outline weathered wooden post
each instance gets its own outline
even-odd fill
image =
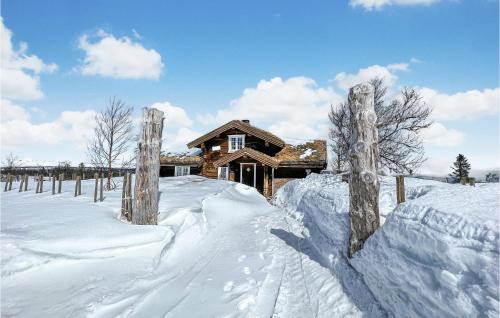
[[[80,176],[76,176],[75,179],[76,179],[75,182],[75,186],[74,195],[75,197],[79,195],[78,192],[79,192],[78,188],[79,190],[79,184]]]
[[[19,192],[22,192],[23,191],[23,187],[24,179],[25,178],[21,177],[20,182],[19,188]]]
[[[349,153],[351,172],[350,170],[349,185],[350,207],[349,206],[350,228],[348,254],[349,259],[357,251],[361,249],[364,243],[375,231],[379,226],[379,209],[378,205],[379,185],[377,174],[378,146],[378,133],[376,127],[377,116],[374,110],[374,90],[372,85],[368,83],[362,83],[351,88],[349,93],[348,100],[352,125],[351,126],[351,141]]]
[[[15,176],[11,175],[10,174],[9,183],[9,189],[7,190],[11,191],[12,190],[12,186],[13,178]]]
[[[405,198],[404,181],[404,176],[400,175],[401,176],[396,176],[396,188],[397,200],[397,204],[399,204],[403,202],[405,202]]]
[[[5,181],[5,185],[4,192],[8,191],[8,190],[9,179],[10,175],[7,175]]]
[[[128,214],[127,220],[131,222],[132,220],[133,209],[132,194],[132,173],[127,173],[128,177],[126,178],[128,179],[126,196],[127,198],[126,203],[127,201],[126,209],[127,207],[127,216]]]
[[[100,184],[100,201],[101,203],[104,199],[103,195],[104,183],[104,173],[101,173]]]
[[[52,177],[52,195],[54,195],[56,190],[56,178],[54,174]]]
[[[41,176],[37,175],[35,180],[37,181],[37,184],[35,193],[39,193],[40,191],[40,177]]]
[[[157,224],[159,178],[161,142],[163,126],[163,112],[154,108],[143,108],[143,119],[138,147],[138,153],[136,163],[135,190],[135,205],[132,217],[132,224]]]
[[[64,176],[65,175],[61,173],[60,175],[59,173],[58,186],[58,193],[61,193],[62,189],[62,183]]]
[[[99,175],[100,174],[96,173],[94,174],[95,182],[94,198],[94,202],[97,202],[98,187]]]
[[[122,197],[121,212],[121,216],[127,218],[126,203],[125,199],[126,201],[127,183],[127,175],[125,175],[123,179],[122,188]]]
[[[40,176],[40,193],[43,193],[43,187],[44,177],[42,173]]]
[[[24,189],[25,193],[28,189],[28,185],[29,177],[26,173],[25,178]]]

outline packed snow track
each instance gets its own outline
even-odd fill
[[[35,194],[33,181],[28,192],[9,191],[2,194],[1,236],[2,252],[2,317],[345,317],[384,316],[366,287],[359,281],[358,292],[345,292],[342,281],[329,269],[336,260],[322,258],[304,237],[302,225],[285,211],[270,204],[252,188],[235,183],[190,176],[174,178],[163,178],[160,182],[159,226],[136,226],[119,219],[121,190],[107,192],[104,202],[93,203],[93,181],[82,181],[82,196],[73,197],[74,182],[66,181],[63,194],[52,195],[48,192]]]

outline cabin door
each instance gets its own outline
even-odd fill
[[[254,163],[241,163],[240,166],[240,182],[247,185],[254,187],[256,186],[256,164]]]

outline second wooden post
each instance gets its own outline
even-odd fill
[[[354,253],[362,248],[364,243],[375,231],[379,226],[379,205],[378,201],[379,189],[379,184],[377,176],[378,146],[378,134],[376,126],[377,117],[374,108],[374,89],[372,85],[368,83],[364,83],[355,86],[350,89],[348,100],[350,110],[351,122],[351,139],[349,155],[351,171],[350,170],[349,187],[350,204],[349,208],[350,228],[348,252],[349,259]]]
[[[158,204],[158,199],[160,160],[160,155],[163,125],[163,112],[154,108],[143,108],[142,124],[138,146],[138,151],[136,163],[135,186],[135,206],[132,215],[132,224],[157,224]]]

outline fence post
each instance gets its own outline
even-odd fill
[[[404,180],[404,176],[400,175],[401,176],[396,176],[396,184],[397,204],[399,204],[403,202],[405,202],[405,197]]]
[[[12,189],[12,187],[13,177],[15,176],[11,175],[10,174],[9,185],[9,191],[13,190]]]
[[[22,192],[23,188],[23,185],[24,181],[23,177],[21,177],[20,182],[19,188],[19,192]]]
[[[137,155],[135,191],[135,205],[132,217],[132,224],[157,224],[158,210],[158,199],[160,159],[161,141],[163,125],[163,112],[154,108],[144,108],[143,110],[141,131],[138,146],[139,151]]]
[[[44,177],[42,173],[40,176],[40,193],[43,193],[43,187]]]
[[[64,176],[65,175],[61,173],[60,175],[59,173],[58,188],[58,193],[61,193],[62,189],[62,183]]]
[[[8,191],[9,177],[9,175],[7,175],[5,181],[5,185],[4,192]]]
[[[101,173],[100,182],[100,199],[99,197],[100,202],[102,202],[104,198],[103,198],[104,182],[104,173]]]
[[[127,183],[128,183],[127,175],[126,174],[123,178],[122,189],[122,199],[121,212],[121,216],[126,218],[128,221],[127,208],[127,201],[128,199],[126,195],[127,191],[127,187],[128,187]]]
[[[56,194],[55,193],[56,187],[56,178],[54,174],[52,177],[52,195]]]
[[[78,194],[78,177],[80,176],[76,176],[75,179],[75,183],[74,196],[75,198]]]
[[[376,126],[377,117],[374,108],[374,89],[372,85],[368,83],[362,83],[351,88],[349,92],[348,101],[352,121],[351,132],[351,141],[350,145],[349,156],[351,171],[349,178],[349,190],[350,204],[349,208],[350,228],[348,252],[348,257],[351,258],[354,253],[362,248],[364,243],[375,231],[379,226],[379,209],[378,205],[379,185],[376,168],[378,159],[378,136]]]
[[[28,174],[25,174],[25,178],[24,189],[25,193],[28,189],[28,184],[29,178]]]
[[[78,195],[81,195],[81,181],[82,181],[81,177],[79,177],[78,186]]]
[[[95,182],[94,198],[94,202],[97,202],[98,184],[99,178],[99,174],[97,173],[94,174]]]

